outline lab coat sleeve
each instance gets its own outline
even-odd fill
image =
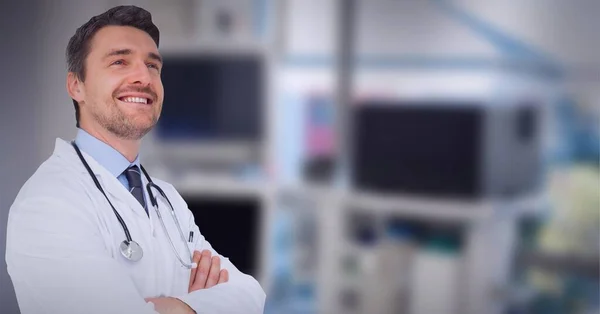
[[[219,284],[207,289],[197,290],[182,296],[176,297],[189,305],[196,313],[201,314],[207,313],[216,314],[224,313],[231,314],[241,313],[248,314],[256,314],[263,313],[265,303],[266,295],[258,281],[251,276],[243,273],[227,258],[217,253],[201,234],[199,229],[194,220],[193,215],[189,210],[183,199],[179,197],[181,204],[181,208],[185,208],[189,216],[189,227],[195,234],[199,235],[195,243],[195,250],[201,251],[207,249],[211,251],[213,256],[218,255],[221,259],[221,268],[229,271],[229,281],[226,283]]]
[[[12,280],[20,308],[22,314],[54,313],[73,314],[87,313],[92,314],[123,313],[156,314],[153,305],[145,302],[124,270],[109,255],[99,231],[99,225],[91,209],[87,208],[89,201],[81,203],[82,197],[77,201],[78,196],[71,191],[67,194],[52,187],[48,187],[60,196],[34,195],[16,201],[10,211],[7,233],[6,259],[8,272]]]

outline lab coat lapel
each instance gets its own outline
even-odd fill
[[[96,176],[102,187],[117,211],[122,215],[127,214],[123,212],[129,209],[137,215],[148,218],[144,209],[131,193],[121,184],[121,182],[96,161],[94,158],[82,151],[82,154],[88,164]],[[81,164],[82,175],[86,177],[90,175],[82,164],[74,149],[71,144],[61,139],[56,140],[55,154],[59,155],[61,158],[65,158],[67,162]],[[121,208],[116,204],[117,202],[126,204],[128,208]]]
[[[107,193],[111,199],[117,199],[122,202],[123,202],[137,215],[144,218],[148,219],[147,215],[144,209],[134,196],[122,185],[120,181],[105,170],[106,173],[101,174],[99,179]]]

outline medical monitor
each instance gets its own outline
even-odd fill
[[[239,158],[246,159],[259,152],[263,140],[264,110],[265,106],[264,59],[259,53],[222,54],[217,52],[209,53],[204,52],[195,54],[165,55],[161,76],[165,92],[163,109],[154,135],[157,142],[170,157],[187,158],[194,158],[203,156],[219,160],[230,158]]]

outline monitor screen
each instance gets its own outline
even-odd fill
[[[239,270],[247,274],[255,276],[259,275],[260,268],[258,263],[261,249],[260,240],[260,230],[265,227],[261,225],[263,220],[261,199],[251,197],[213,197],[188,194],[183,196],[190,210],[194,216],[195,222],[199,228],[201,233],[205,238],[218,253],[230,259]]]
[[[224,140],[243,141],[251,141],[260,140],[262,132],[263,100],[263,59],[258,55],[239,55],[231,56],[202,54],[191,56],[165,56],[161,77],[165,92],[163,109],[156,130],[159,139],[170,140],[191,140],[220,141]]]
[[[412,103],[404,101],[370,102],[358,107],[354,115],[354,123],[356,130],[353,146],[354,169],[354,184],[359,188],[371,190],[429,195],[462,197],[478,195],[481,191],[480,179],[481,147],[480,149],[483,123],[483,113],[477,106],[458,103]]]

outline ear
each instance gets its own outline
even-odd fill
[[[78,79],[76,74],[72,72],[69,72],[67,76],[66,85],[67,90],[70,97],[80,103],[84,100],[85,96],[85,92],[84,87],[82,82]]]

